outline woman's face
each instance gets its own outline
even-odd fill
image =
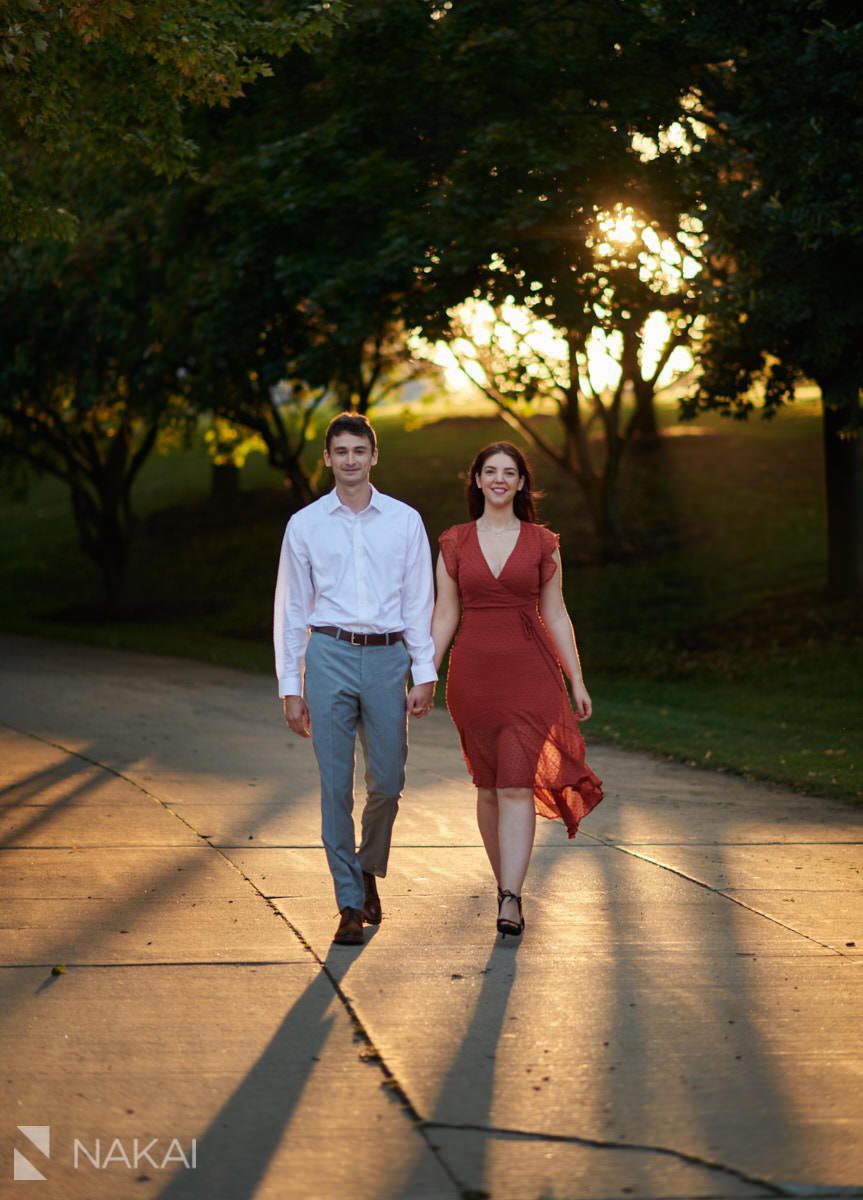
[[[524,477],[519,474],[518,466],[510,456],[503,452],[497,452],[486,459],[476,477],[477,484],[484,497],[486,505],[490,505],[496,508],[504,508],[512,505],[516,495],[523,485]]]

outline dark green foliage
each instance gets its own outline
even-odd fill
[[[110,608],[121,603],[123,579],[134,523],[130,489],[163,428],[186,417],[177,364],[166,354],[153,322],[153,308],[161,287],[161,262],[152,254],[153,222],[149,204],[131,205],[106,174],[100,177],[104,209],[67,244],[33,242],[9,249],[0,285],[0,459],[56,476],[68,486],[81,548],[100,568]]]
[[[16,235],[59,220],[57,205],[80,216],[84,232],[66,255],[39,248],[3,286],[27,325],[7,338],[8,413],[37,389],[54,404],[64,346],[77,395],[91,387],[78,347],[82,319],[112,348],[100,395],[125,393],[116,381],[141,376],[142,344],[154,379],[148,406],[180,390],[196,404],[261,435],[299,505],[314,493],[306,447],[329,403],[365,409],[416,369],[404,347],[404,329],[419,325],[431,336],[447,332],[450,309],[468,297],[519,300],[565,333],[573,360],[596,324],[623,335],[624,382],[649,408],[653,394],[640,394],[639,335],[648,312],[665,307],[683,338],[699,304],[706,309],[705,376],[689,411],[711,405],[742,416],[753,406],[752,380],[763,376],[765,412],[786,404],[801,373],[816,379],[824,392],[831,577],[836,592],[859,590],[863,541],[863,471],[854,434],[863,364],[861,189],[861,28],[836,0],[719,0],[712,4],[522,0],[395,0],[347,6],[192,4],[80,5],[68,10],[17,0],[0,42],[10,82],[0,112],[11,200],[5,209]],[[543,438],[550,457],[580,483],[600,537],[620,543],[619,470],[636,425],[629,395],[581,396],[571,373],[555,382],[561,437]],[[691,285],[671,294],[641,276],[633,254],[596,255],[597,216],[619,204],[671,237],[686,206],[707,224],[709,290],[705,301]],[[527,417],[542,388],[515,364],[502,381],[500,404],[530,437],[539,427]],[[81,245],[117,241],[121,263],[137,244],[131,277],[76,275]],[[673,122],[696,117],[688,132],[695,152],[639,156],[634,134],[661,139]],[[170,186],[134,170],[122,184],[105,161],[143,162],[174,177]],[[38,276],[35,307],[15,291]],[[50,338],[43,377],[35,349]],[[116,199],[106,220],[102,181]],[[240,103],[218,108],[258,78]],[[57,277],[63,288],[43,293],[44,279]],[[195,176],[176,176],[192,154]],[[25,450],[33,464],[44,455],[35,444]],[[115,305],[113,333],[101,316]]]
[[[44,0],[9,0],[4,4],[0,42],[0,237],[13,239],[47,234],[69,236],[75,220],[68,194],[58,183],[57,172],[74,163],[137,163],[169,176],[189,167],[196,150],[183,118],[189,105],[222,105],[243,94],[245,87],[271,70],[270,61],[298,44],[307,46],[334,26],[348,6],[340,0],[323,5],[264,0],[254,4],[239,4],[232,0],[142,0],[60,6]]]
[[[635,131],[655,132],[674,115],[685,76],[666,52],[672,41],[641,5],[491,3],[487,0],[467,0],[454,5],[439,19],[432,48],[438,101],[433,120],[424,123],[434,165],[424,204],[408,217],[408,227],[422,229],[427,248],[420,286],[412,301],[417,320],[431,335],[450,336],[449,309],[468,296],[498,305],[511,297],[554,325],[567,345],[568,361],[553,381],[536,357],[515,355],[492,372],[487,392],[511,423],[532,437],[524,409],[538,399],[554,401],[565,439],[558,455],[536,437],[531,440],[581,488],[603,555],[617,556],[626,542],[619,512],[619,478],[624,452],[638,430],[652,437],[653,382],[642,375],[640,338],[648,315],[659,308],[669,311],[677,338],[685,342],[692,317],[694,286],[682,286],[677,295],[643,276],[635,252],[600,257],[598,219],[613,209],[628,210],[662,235],[676,236],[682,199],[674,173],[663,159],[646,165],[632,147]],[[609,396],[579,385],[590,334],[597,326],[622,336],[621,385]],[[624,415],[623,396],[629,386],[635,394],[635,405]]]
[[[661,225],[676,222],[675,200],[663,193],[659,177],[671,180],[664,168],[648,175],[631,149],[631,134],[637,127],[648,131],[671,118],[679,92],[672,74],[664,69],[662,39],[638,4],[603,6],[583,2],[522,4],[464,0],[438,22],[437,64],[439,101],[434,113],[435,176],[421,215],[429,242],[426,318],[444,330],[446,308],[477,292],[499,301],[507,295],[532,302],[538,312],[564,329],[579,330],[596,322],[590,308],[596,268],[589,246],[597,210],[630,204]],[[505,259],[506,273],[492,269],[496,257]]]
[[[861,457],[859,392],[863,382],[863,218],[859,201],[863,190],[863,27],[852,7],[834,0],[767,0],[759,4],[727,1],[695,7],[674,2],[658,5],[669,25],[681,32],[681,52],[693,62],[690,112],[704,125],[693,129],[696,152],[680,162],[707,225],[711,284],[704,300],[709,323],[703,358],[706,373],[688,411],[715,407],[739,417],[753,409],[752,381],[764,382],[762,411],[767,415],[791,400],[801,374],[818,382],[824,399],[830,583],[835,594],[851,595],[863,592],[863,461]]]
[[[415,200],[425,179],[415,164],[381,148],[404,136],[401,111],[387,100],[385,128],[366,106],[367,95],[392,98],[392,89],[363,76],[407,69],[404,58],[362,48],[375,10],[364,7],[351,27],[309,57],[296,53],[277,66],[272,78],[257,85],[244,105],[201,119],[195,133],[201,149],[197,180],[176,184],[166,202],[163,238],[172,262],[170,289],[171,322],[188,357],[190,391],[199,404],[261,435],[273,465],[286,473],[297,505],[311,498],[312,489],[303,455],[324,401],[363,411],[398,384],[421,373],[404,346],[403,299],[412,287],[422,250],[390,236],[391,226]],[[426,18],[422,4],[404,5],[397,24],[402,37]]]

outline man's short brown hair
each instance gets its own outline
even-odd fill
[[[339,414],[330,421],[325,434],[325,446],[328,453],[329,453],[333,437],[346,433],[364,437],[369,441],[373,454],[377,448],[376,434],[371,424],[364,415],[352,412],[344,412]]]

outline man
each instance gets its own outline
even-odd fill
[[[386,876],[392,829],[403,787],[407,745],[407,715],[423,716],[432,706],[436,675],[430,625],[433,597],[431,553],[418,512],[373,488],[368,477],[378,458],[375,432],[365,417],[341,413],[327,427],[323,460],[334,476],[335,489],[290,518],[282,544],[274,611],[276,669],[287,725],[299,736],[312,738],[321,778],[322,837],[341,915],[334,943],[358,944],[364,941],[363,921],[378,925],[382,914],[375,878]],[[363,748],[368,796],[363,812],[361,845],[357,853],[353,818],[355,738],[358,733]],[[414,681],[409,693],[406,686],[409,667]]]

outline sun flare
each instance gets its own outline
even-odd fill
[[[568,386],[570,365],[566,340],[560,330],[511,298],[496,308],[484,300],[471,299],[451,310],[453,337],[431,344],[416,336],[414,340],[415,353],[436,363],[442,370],[446,391],[456,395],[472,391],[471,383],[486,391],[494,387],[486,368],[492,352],[518,362],[524,381],[554,380],[556,386]],[[640,280],[662,297],[683,291],[700,270],[697,254],[703,232],[697,222],[684,223],[675,238],[663,236],[628,206],[618,205],[597,215],[595,236],[590,245],[597,261],[619,260],[632,265]],[[621,378],[621,334],[602,328],[600,312],[576,364],[582,393],[601,393],[616,388]],[[652,376],[673,332],[667,314],[658,307],[645,321],[641,330],[640,367],[644,378]],[[683,344],[672,351],[657,381],[660,390],[693,368],[694,358]],[[541,385],[530,393],[543,395]],[[498,269],[505,270],[505,264],[498,259]]]

